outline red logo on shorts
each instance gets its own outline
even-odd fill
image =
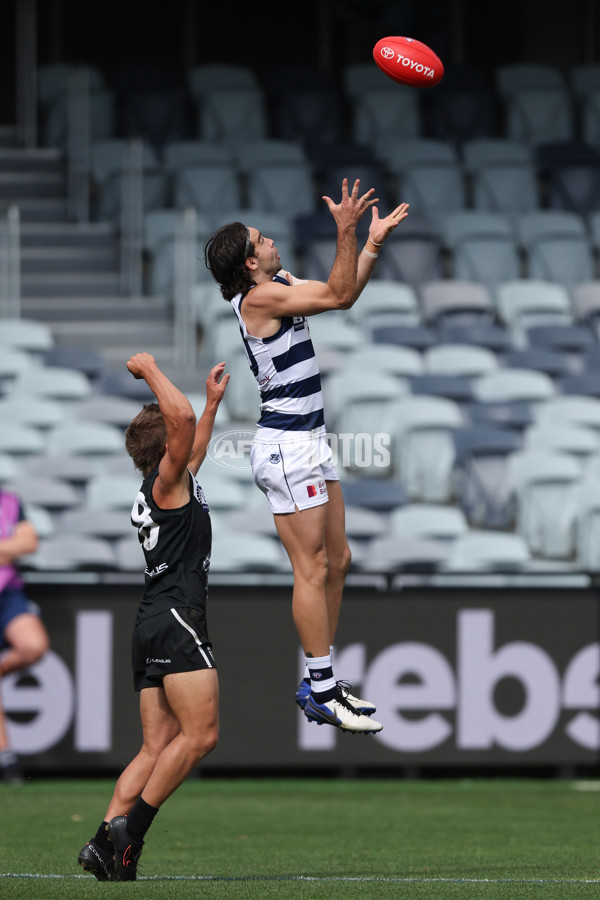
[[[307,492],[309,497],[313,497],[317,496],[317,489],[315,485],[311,484],[307,486]]]

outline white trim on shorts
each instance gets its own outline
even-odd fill
[[[307,435],[301,432],[297,440],[269,443],[263,439],[253,441],[251,449],[251,462],[255,482],[266,496],[273,514],[288,514],[322,505],[328,501],[327,481],[339,481],[339,475],[331,462],[332,454],[324,433]]]
[[[178,622],[191,634],[196,644],[198,649],[203,657],[208,668],[214,668],[213,664],[207,655],[203,648],[203,646],[197,634],[191,626],[183,620],[175,608],[171,608],[170,611]]]

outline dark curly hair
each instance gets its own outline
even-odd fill
[[[254,245],[249,241],[249,229],[242,222],[235,222],[221,227],[208,238],[204,246],[204,254],[205,264],[219,285],[224,299],[231,300],[237,293],[246,293],[255,283],[248,268],[245,264],[246,259],[254,253]]]

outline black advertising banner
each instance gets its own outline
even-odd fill
[[[353,737],[307,721],[293,700],[303,663],[291,617],[291,588],[261,586],[214,586],[210,592],[209,623],[221,684],[221,735],[219,745],[202,766],[227,769],[441,766],[595,765],[600,757],[600,640],[598,599],[594,590],[502,588],[417,588],[394,592],[347,588],[333,661],[337,677],[351,681],[357,694],[374,702],[384,731],[369,737]],[[131,685],[130,640],[140,589],[137,585],[30,584],[27,592],[41,605],[52,643],[52,651],[26,674],[5,677],[2,687],[12,743],[29,771],[118,771],[138,750],[141,737],[137,697]]]

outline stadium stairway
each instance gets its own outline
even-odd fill
[[[113,222],[75,222],[68,219],[66,166],[63,151],[46,148],[26,149],[0,144],[0,215],[13,205],[20,210],[21,276],[21,314],[23,318],[36,320],[51,326],[56,345],[92,348],[105,356],[109,365],[120,366],[131,353],[143,349],[153,353],[160,362],[167,365],[173,362],[173,340],[172,317],[167,301],[163,297],[125,296],[120,289],[120,248],[117,230]]]

